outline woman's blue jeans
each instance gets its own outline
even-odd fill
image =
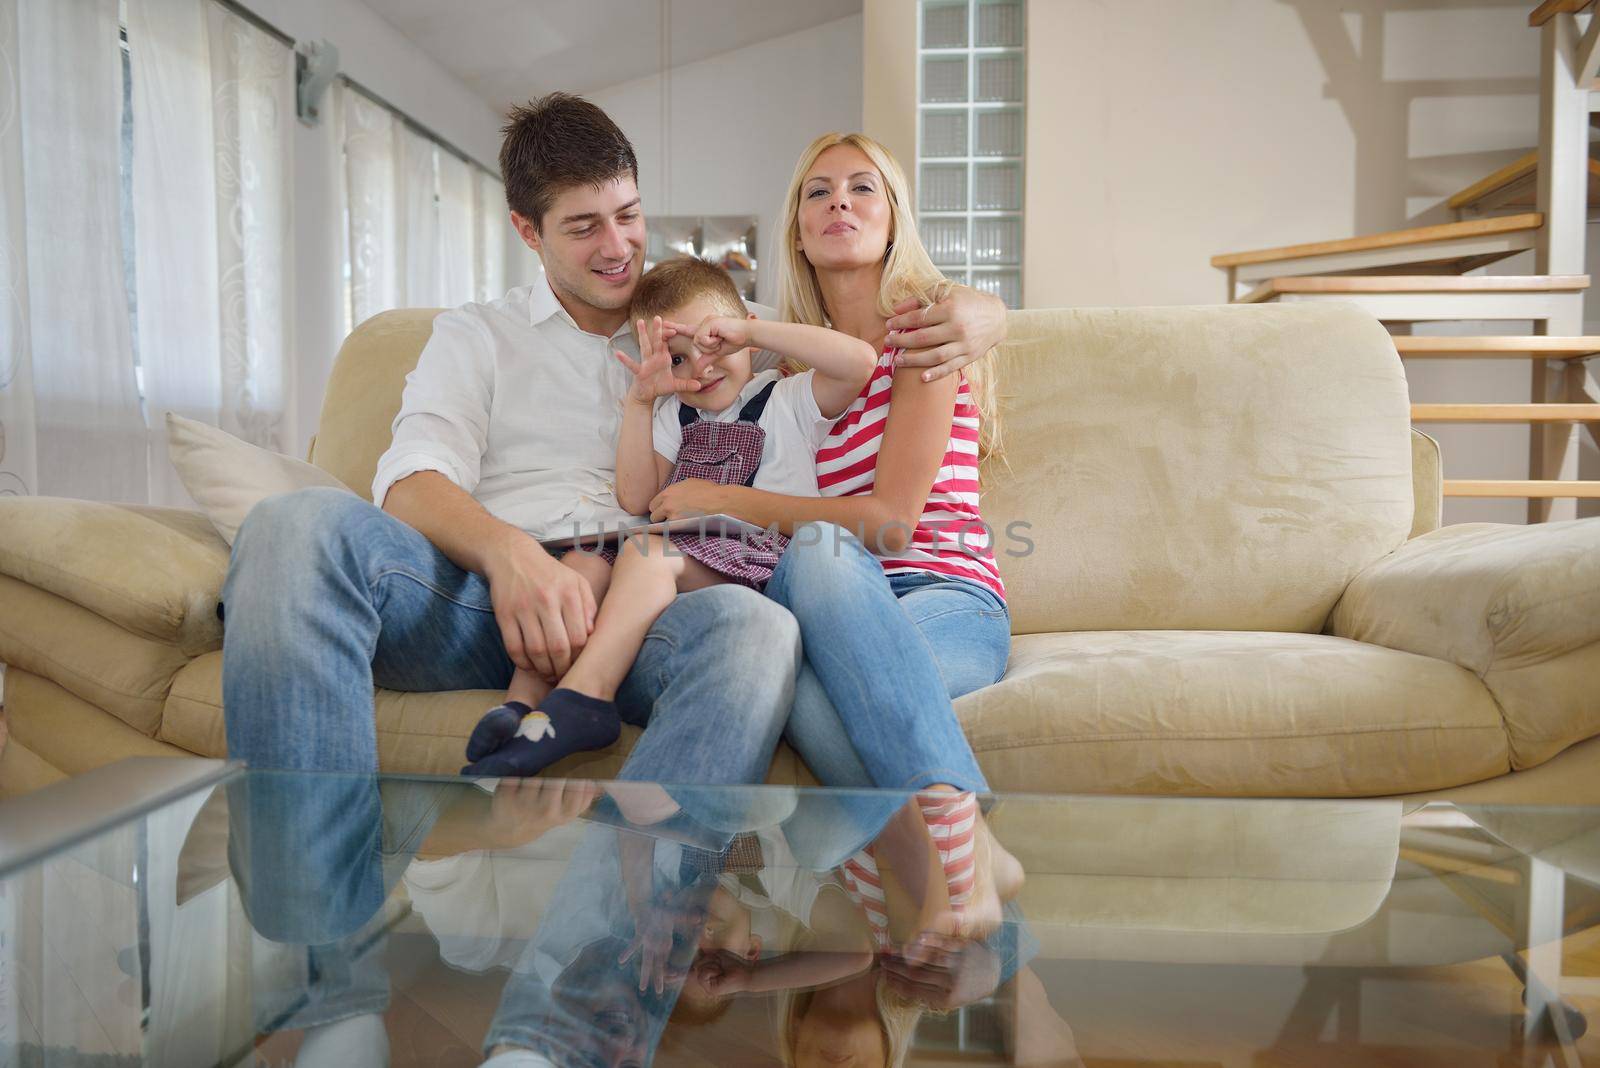
[[[928,573],[888,576],[861,541],[835,525],[811,524],[798,529],[765,592],[791,612],[799,624],[804,655],[786,735],[822,783],[831,787],[872,786],[911,791],[943,782],[962,790],[987,791],[987,785],[953,710],[951,699],[999,681],[1009,656],[1010,620],[1003,600],[979,584]]]

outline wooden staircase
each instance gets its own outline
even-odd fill
[[[1325,301],[1335,300],[1362,305],[1387,324],[1458,320],[1524,320],[1544,323],[1560,316],[1572,300],[1580,301],[1590,282],[1588,275],[1558,276],[1536,275],[1369,275],[1273,277],[1238,299],[1240,303]]]
[[[1412,423],[1523,424],[1529,427],[1529,479],[1444,479],[1446,496],[1526,498],[1529,522],[1575,515],[1577,500],[1600,499],[1600,481],[1578,479],[1577,434],[1584,433],[1600,446],[1600,393],[1589,380],[1588,362],[1600,352],[1600,337],[1583,335],[1584,239],[1589,206],[1600,206],[1600,162],[1589,157],[1590,124],[1600,124],[1600,15],[1581,33],[1580,15],[1596,0],[1544,0],[1528,19],[1542,35],[1540,148],[1464,189],[1446,202],[1458,221],[1347,238],[1217,255],[1210,264],[1225,273],[1230,303],[1346,301],[1360,305],[1389,326],[1402,360],[1456,359],[1525,361],[1530,371],[1530,397],[1513,403],[1413,403]],[[1482,321],[1528,323],[1533,333],[1464,337],[1418,335],[1417,324]],[[1535,274],[1474,273],[1531,249]]]
[[[1527,209],[1537,204],[1538,152],[1532,151],[1449,197],[1445,204],[1461,218],[1469,214],[1508,209]],[[1586,204],[1591,211],[1600,207],[1600,161],[1592,157],[1587,160],[1586,179]]]
[[[1600,353],[1600,336],[1564,337],[1534,336],[1488,337],[1438,336],[1407,335],[1394,337],[1398,355],[1408,359],[1447,358],[1457,359],[1472,358],[1503,359],[1512,358],[1570,360],[1585,360]]]
[[[1364,273],[1414,273],[1461,274],[1536,246],[1538,232],[1544,223],[1542,214],[1526,213],[1372,234],[1353,238],[1218,255],[1211,259],[1212,266],[1228,272],[1229,300],[1236,299],[1239,286],[1254,286],[1275,276],[1338,275]]]

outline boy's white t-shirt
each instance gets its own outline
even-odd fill
[[[762,868],[757,875],[767,894],[761,895],[734,876],[724,874],[718,878],[725,889],[750,912],[752,933],[761,938],[763,946],[770,951],[786,950],[786,938],[793,933],[793,925],[810,928],[812,924],[812,911],[823,885],[823,878],[802,866],[792,853],[781,830],[777,828],[767,828],[756,832],[762,852]]]
[[[791,496],[819,497],[816,474],[816,453],[838,417],[824,417],[815,401],[812,370],[786,377],[774,369],[756,373],[730,406],[718,413],[699,411],[697,417],[722,422],[736,421],[743,406],[771,381],[777,383],[758,422],[765,432],[762,460],[753,482],[753,488]],[[656,407],[653,424],[653,449],[660,455],[675,464],[682,436],[679,413],[682,402],[676,397],[667,397]]]

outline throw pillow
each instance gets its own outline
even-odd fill
[[[216,427],[168,412],[166,418],[170,459],[184,487],[204,511],[219,535],[231,546],[244,517],[256,503],[268,496],[314,486],[332,487],[350,490],[334,476],[308,463],[250,444]]]

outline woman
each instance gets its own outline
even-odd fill
[[[784,319],[833,328],[867,341],[883,355],[874,376],[818,452],[820,498],[792,497],[689,480],[668,488],[651,503],[653,519],[725,512],[794,537],[766,590],[799,620],[806,655],[787,736],[818,777],[830,787],[875,786],[968,796],[988,788],[952,709],[952,698],[998,681],[1007,665],[1010,624],[989,535],[978,511],[977,462],[997,448],[994,390],[986,360],[934,381],[899,363],[901,338],[886,322],[905,301],[930,306],[949,288],[916,234],[903,172],[886,149],[862,134],[826,134],[803,152],[784,203],[780,268]],[[989,836],[974,808],[976,860],[966,922],[980,930],[999,921],[1000,899],[1015,892],[1022,870]]]

